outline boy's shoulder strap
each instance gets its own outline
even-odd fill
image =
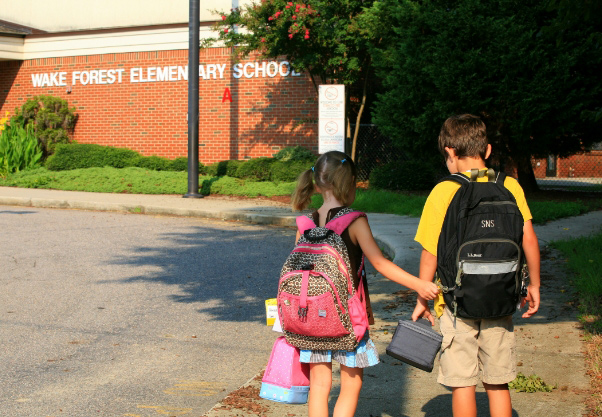
[[[317,227],[317,226],[313,220],[310,216],[302,215],[304,216],[298,216],[296,219],[296,224],[299,231],[301,235],[303,235],[305,231]]]
[[[332,219],[324,226],[333,231],[340,236],[349,226],[355,220],[360,217],[367,217],[364,212],[347,209],[343,209]]]
[[[496,183],[501,185],[504,186],[504,183],[507,176],[504,172],[499,171],[496,176],[495,181]]]
[[[446,176],[442,178],[439,182],[440,183],[447,181],[450,181],[455,182],[461,185],[461,186],[469,183],[470,181],[471,180],[464,175],[459,173],[455,173]]]

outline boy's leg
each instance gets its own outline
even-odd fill
[[[510,394],[507,383],[513,380],[516,376],[516,358],[512,316],[495,319],[483,319],[481,325],[481,333],[479,337],[479,345],[480,349],[479,356],[483,373],[483,383],[489,399],[490,416],[495,417],[509,417],[513,414]]]
[[[363,380],[363,368],[351,368],[341,364],[341,384],[340,393],[334,409],[333,417],[352,417],[355,415]]]
[[[507,384],[496,385],[483,383],[487,393],[489,401],[490,417],[512,417],[512,409],[510,393]]]
[[[328,404],[328,399],[332,383],[332,363],[310,363],[310,387],[308,403],[308,409],[309,417],[329,417]]]
[[[452,405],[453,417],[476,417],[477,413],[476,402],[476,386],[468,386],[466,387],[456,387],[452,388]]]
[[[478,380],[479,364],[478,353],[479,321],[454,317],[447,306],[440,320],[440,328],[443,335],[443,340],[441,349],[438,382],[452,389],[452,408],[454,417],[476,417],[476,404],[475,391]]]

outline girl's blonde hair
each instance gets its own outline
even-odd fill
[[[304,210],[310,202],[316,186],[323,190],[329,190],[338,201],[345,205],[352,204],[349,198],[351,191],[355,186],[356,172],[356,168],[351,158],[344,153],[336,151],[330,151],[320,156],[312,168],[302,173],[299,177],[297,185],[292,197],[292,205],[294,210]]]

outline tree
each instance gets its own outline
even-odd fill
[[[265,59],[285,57],[296,71],[308,73],[318,94],[318,83],[338,83],[346,85],[347,136],[351,137],[351,119],[355,118],[355,129],[353,136],[352,158],[355,158],[355,149],[360,121],[366,105],[367,94],[371,77],[371,60],[368,50],[369,36],[358,24],[359,19],[373,1],[349,0],[339,0],[333,1],[313,0],[302,3],[287,2],[283,0],[263,0],[241,8],[233,9],[229,14],[221,13],[222,20],[214,28],[218,33],[218,38],[205,40],[200,47],[207,47],[223,42],[227,47],[231,47],[237,59],[244,58],[257,51]],[[359,102],[350,100],[354,96],[359,98]]]
[[[559,38],[556,31],[547,30],[559,23],[558,7],[536,0],[462,0],[455,2],[445,1],[384,0],[374,4],[367,18],[371,24],[371,30],[381,34],[383,47],[374,48],[372,53],[376,74],[382,78],[385,92],[379,96],[373,117],[380,129],[417,158],[427,159],[437,154],[436,139],[442,123],[449,115],[468,112],[480,115],[487,124],[489,140],[493,144],[495,163],[512,163],[516,166],[520,183],[528,193],[537,189],[530,158],[555,154],[562,157],[582,151],[599,138],[600,119],[596,117],[602,95],[599,73],[602,62],[602,47],[597,36],[590,36],[595,30],[594,21],[577,23],[564,21],[571,28]]]
[[[67,101],[58,97],[47,95],[39,95],[27,100],[20,108],[15,109],[15,114],[11,119],[11,124],[16,124],[26,127],[30,125],[33,126],[33,133],[40,143],[44,152],[45,157],[53,153],[57,144],[62,143],[68,143],[70,140],[70,135],[75,127],[77,120],[77,116],[75,112],[75,107],[69,107]]]

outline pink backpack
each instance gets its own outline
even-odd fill
[[[354,220],[366,214],[345,207],[323,227],[317,227],[311,218],[303,216],[297,218],[297,225],[301,236],[295,247],[287,259],[281,271],[278,294],[278,309],[283,331],[288,343],[301,349],[316,350],[354,350],[368,328],[363,282],[361,278],[358,290],[354,289],[347,247],[340,236]],[[363,266],[363,257],[360,272]]]
[[[280,336],[274,343],[268,364],[263,377],[260,393],[260,397],[278,402],[303,404],[307,402],[309,387],[309,363],[300,363],[300,357],[299,349],[287,343],[284,336]]]

